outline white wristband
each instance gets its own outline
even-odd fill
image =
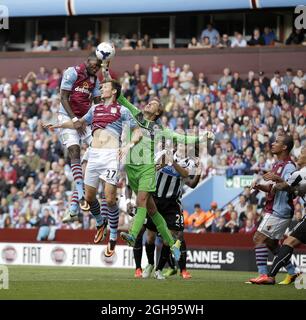
[[[78,121],[79,119],[77,117],[73,117],[75,118],[72,118],[72,122],[74,123]]]

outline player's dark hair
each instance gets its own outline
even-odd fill
[[[114,80],[111,80],[112,88],[113,89],[117,91],[116,94],[116,99],[118,99],[121,93],[121,85],[118,81]]]
[[[287,150],[288,154],[290,153],[293,148],[294,144],[293,136],[292,135],[284,134],[284,136],[283,134],[284,138],[283,142],[285,146],[286,145],[287,146]]]
[[[96,52],[92,52],[88,55],[87,60],[87,61],[92,60],[99,60],[95,53]]]

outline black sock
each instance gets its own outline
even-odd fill
[[[181,255],[179,260],[178,263],[181,272],[186,269],[186,261],[187,257],[186,248],[186,244],[185,240],[182,240],[181,243],[180,252],[181,250]]]
[[[145,246],[146,250],[147,257],[148,261],[149,264],[154,265],[154,255],[155,247],[155,243],[151,244],[150,244],[146,242]]]
[[[291,257],[294,249],[292,247],[285,245],[283,245],[280,249],[277,256],[274,258],[272,266],[269,273],[269,276],[274,277],[275,277],[278,272],[282,267],[287,265],[290,260]]]
[[[140,234],[137,238],[135,242],[135,244],[133,250],[136,267],[136,269],[141,268],[141,263],[143,248],[142,240],[143,238],[143,233],[140,233]]]
[[[170,254],[167,263],[168,261],[168,264],[171,269],[175,269],[176,263],[175,265],[175,261],[172,255],[173,254]]]
[[[170,254],[170,247],[163,244],[161,251],[160,256],[156,270],[163,270],[164,267],[169,258]]]

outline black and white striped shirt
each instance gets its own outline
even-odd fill
[[[295,171],[291,174],[286,182],[288,183],[288,185],[293,187],[301,185],[306,184],[306,167],[303,167],[302,169]],[[304,201],[305,202],[306,202],[306,198],[305,194],[302,198]]]
[[[160,170],[156,174],[156,182],[157,180],[155,196],[159,198],[168,198],[177,199],[181,197],[182,192],[182,188],[184,184],[184,180],[179,173],[175,170],[173,166],[166,166]],[[176,153],[174,155],[174,160],[183,168],[189,170],[191,176],[196,166],[195,164],[195,160],[188,158],[179,159]]]

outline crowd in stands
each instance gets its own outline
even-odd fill
[[[187,47],[191,49],[208,48],[231,48],[253,46],[272,46],[285,44],[286,45],[306,45],[305,35],[304,30],[293,29],[293,30],[286,40],[282,43],[277,38],[273,30],[269,27],[264,27],[262,31],[258,28],[255,28],[249,40],[237,31],[231,36],[225,33],[221,35],[218,30],[214,28],[212,24],[208,24],[199,37],[193,37]],[[85,38],[81,39],[79,33],[75,32],[71,38],[67,35],[63,37],[58,43],[52,46],[47,39],[38,40],[34,40],[32,44],[32,52],[48,52],[54,50],[69,51],[92,50],[98,45],[98,38],[94,35],[93,31],[89,30]],[[116,48],[124,51],[135,50],[140,50],[153,48],[153,44],[152,40],[148,34],[144,34],[141,38],[135,33],[129,37],[117,34],[112,35],[110,40],[115,44]]]
[[[250,70],[247,77],[243,77],[237,72],[226,67],[222,70],[218,81],[210,81],[202,71],[195,75],[188,64],[179,67],[174,60],[166,65],[155,56],[149,69],[145,70],[137,63],[132,70],[124,72],[120,78],[123,94],[141,109],[152,96],[159,95],[165,110],[161,120],[164,126],[179,132],[202,129],[211,130],[216,134],[216,140],[209,154],[205,148],[200,155],[202,166],[202,179],[214,175],[225,175],[229,178],[236,174],[261,174],[270,170],[275,160],[270,150],[270,145],[278,131],[289,133],[294,136],[293,160],[298,157],[306,138],[306,127],[305,123],[306,111],[306,77],[303,70],[293,70],[289,68],[283,72],[276,71],[270,78],[262,70],[258,73]],[[62,73],[57,67],[49,71],[40,66],[39,70],[32,71],[10,83],[4,77],[0,81],[0,228],[26,228],[52,226],[57,228],[86,229],[95,229],[95,223],[88,213],[81,215],[81,220],[68,225],[63,225],[61,219],[68,206],[73,188],[72,175],[67,154],[63,148],[56,132],[48,132],[42,128],[42,122],[54,122],[60,105],[59,90]],[[212,203],[211,210],[205,213],[197,204],[192,215],[185,214],[186,230],[197,232],[252,232],[259,219],[263,203],[263,194],[254,197],[247,188],[237,204],[230,204],[226,211],[221,211],[217,203]],[[123,191],[125,182],[123,176],[120,182],[120,227],[126,227],[129,223]],[[296,201],[296,219],[304,214],[299,201]]]
[[[71,39],[68,35],[63,37],[59,42],[53,42],[52,46],[47,39],[37,40],[37,39],[33,41],[31,51],[34,52],[49,52],[53,50],[67,51],[94,50],[99,43],[98,39],[91,30],[89,30],[86,37],[82,40],[78,32],[74,33]],[[148,34],[146,34],[141,38],[138,37],[137,34],[133,34],[130,39],[124,36],[120,37],[119,35],[111,39],[111,40],[115,45],[117,49],[126,50],[137,50],[142,49],[153,48],[152,40],[150,38]]]
[[[92,50],[93,50],[99,43],[97,38],[90,29],[87,33],[86,37],[82,40],[78,32],[74,33],[71,39],[67,36],[62,37],[61,41],[55,46],[51,46],[51,45],[47,39],[40,40],[36,39],[33,42],[31,52],[48,52],[53,50],[68,51]],[[39,38],[41,37],[36,37]]]
[[[273,46],[283,44],[277,38],[274,32],[271,28],[267,26],[262,30],[255,28],[249,40],[247,40],[239,31],[235,31],[231,40],[229,35],[225,33],[221,36],[218,30],[214,28],[212,24],[208,24],[206,28],[202,32],[199,38],[193,37],[187,47],[191,49],[204,48],[232,48],[252,46]],[[284,43],[286,45],[306,45],[305,35],[304,30],[293,29],[291,33]]]

